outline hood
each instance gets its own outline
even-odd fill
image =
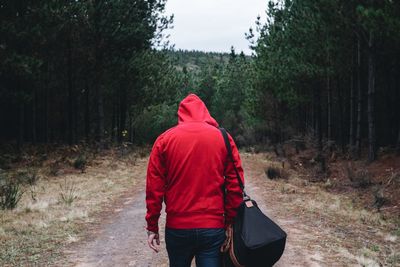
[[[194,94],[190,94],[182,100],[179,106],[178,111],[178,123],[191,122],[205,122],[218,128],[218,124],[214,118],[212,118],[206,106],[202,100],[198,96]]]

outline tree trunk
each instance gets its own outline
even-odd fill
[[[362,99],[361,78],[361,42],[360,37],[358,37],[357,44],[357,115],[356,136],[356,140],[355,155],[358,159],[361,155],[361,134],[362,106]]]
[[[349,123],[349,141],[350,155],[354,155],[354,147],[355,143],[354,136],[354,113],[355,101],[354,82],[354,61],[355,63],[354,57],[355,53],[354,44],[353,46],[353,51],[351,68],[350,79],[350,107],[349,114],[350,112]]]
[[[397,142],[396,146],[397,154],[400,155],[400,115],[399,117],[400,111],[400,105],[397,105],[398,116],[396,116],[398,128]],[[396,96],[397,101],[400,101],[400,78],[397,76],[395,76],[395,84],[394,86],[397,93]]]
[[[32,111],[32,123],[31,127],[32,135],[32,143],[35,144],[37,143],[37,87],[34,85],[33,91],[34,90],[33,94]]]
[[[80,133],[79,128],[80,130],[79,121],[79,115],[80,111],[79,109],[80,105],[79,100],[80,99],[77,95],[76,86],[76,82],[75,73],[73,76],[73,87],[75,92],[74,96],[73,109],[73,142],[76,143],[77,143],[78,139],[80,139]]]
[[[319,86],[317,84],[314,89],[314,93],[315,111],[314,111],[316,118],[316,122],[315,126],[317,141],[317,149],[319,153],[322,153],[322,115],[321,98],[321,94]]]
[[[325,158],[323,154],[322,137],[322,116],[321,95],[321,88],[323,87],[322,83],[315,83],[314,88],[314,99],[316,107],[314,108],[316,108],[315,113],[316,111],[316,125],[317,147],[317,154],[315,158],[315,159],[319,166],[319,168],[320,174],[315,177],[317,180],[321,180],[326,172],[326,169]]]
[[[327,62],[328,66],[326,72],[326,77],[327,97],[327,136],[328,142],[329,144],[331,142],[332,138],[332,97],[331,80],[329,70],[330,60],[329,51],[328,49],[327,56]],[[329,147],[331,147],[330,144],[329,145]]]
[[[104,109],[102,87],[101,82],[100,84],[99,80],[102,75],[99,73],[101,67],[99,66],[98,65],[96,73],[97,72],[95,85],[96,105],[96,140],[102,142],[104,138]]]
[[[398,155],[400,155],[400,123],[399,121],[398,128],[398,134],[397,143],[396,150]]]
[[[327,136],[328,142],[331,142],[332,140],[332,93],[331,89],[330,78],[328,74],[327,81],[327,99],[328,103],[327,110]],[[330,148],[330,143],[329,146]]]
[[[25,122],[24,109],[24,104],[22,99],[20,99],[18,114],[19,115],[18,128],[18,134],[17,147],[18,151],[21,151],[24,140],[24,126]]]
[[[117,97],[116,104],[117,102],[116,109],[116,115],[117,113],[116,119],[117,117],[116,126],[116,138],[117,142],[120,142],[121,140],[121,130],[122,132],[121,125],[121,98],[122,100],[121,93],[121,85],[119,89],[118,88],[116,99]]]
[[[116,105],[118,104],[114,103],[117,101],[114,100],[112,111],[112,115],[111,128],[111,139],[113,143],[115,140],[115,136],[116,120]]]
[[[345,151],[345,138],[344,115],[346,111],[345,110],[345,106],[343,103],[342,88],[339,77],[338,79],[337,77],[337,87],[338,97],[339,115],[338,128],[340,144],[342,152],[343,154]]]
[[[85,136],[87,143],[90,139],[90,92],[89,85],[87,77],[85,79],[85,113],[84,117],[85,131]]]
[[[374,40],[374,34],[372,30],[369,35],[368,50],[368,142],[369,146],[368,153],[368,161],[371,162],[376,159],[376,140],[375,117],[374,111],[375,85],[375,75]]]
[[[389,127],[392,125],[399,125],[400,118],[399,113],[400,115],[400,108],[398,104],[400,99],[400,93],[398,90],[397,81],[398,79],[396,69],[396,62],[393,62],[392,65],[390,73],[391,85],[390,84],[391,91],[391,95],[394,97],[391,97],[392,112],[391,119],[389,123]],[[392,129],[392,133],[390,139],[391,140],[391,144],[396,145],[397,145],[398,131],[399,130],[395,127],[391,127]]]
[[[313,92],[313,99],[311,107],[311,122],[312,128],[314,132],[313,131],[314,138],[317,138],[317,111],[316,94],[316,90],[314,87]]]
[[[134,141],[134,134],[133,130],[134,130],[132,119],[132,116],[130,112],[128,112],[128,120],[129,126],[128,124],[129,132],[129,139],[132,144]]]
[[[354,142],[355,144],[354,135],[354,112],[355,100],[354,83],[354,79],[353,74],[351,74],[350,83],[350,109],[349,114],[350,112],[349,123],[349,142],[350,150],[353,151],[354,149]]]
[[[49,141],[49,89],[50,71],[50,67],[48,62],[47,62],[45,78],[44,87],[44,132],[43,141],[46,143],[50,142]]]
[[[94,7],[95,11],[94,13],[95,35],[95,47],[94,51],[95,57],[95,71],[94,80],[95,78],[94,85],[95,92],[96,114],[96,140],[102,143],[104,136],[104,108],[103,97],[102,82],[103,60],[103,53],[102,49],[103,47],[102,42],[103,42],[100,30],[101,26],[100,21],[101,8],[100,1],[94,1]]]
[[[118,138],[118,142],[121,143],[123,140],[124,135],[126,135],[122,132],[126,130],[126,123],[127,103],[127,96],[125,87],[123,83],[121,83],[120,88],[120,104],[119,109],[120,107],[119,114],[120,115],[119,122]]]
[[[67,42],[67,82],[68,102],[68,141],[69,145],[73,145],[73,96],[72,67],[72,50],[70,37],[69,35]]]

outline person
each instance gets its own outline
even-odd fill
[[[221,265],[220,248],[225,239],[225,230],[233,221],[236,214],[236,210],[242,201],[243,197],[233,165],[238,169],[240,176],[244,182],[242,165],[238,150],[232,137],[228,135],[233,155],[234,163],[229,158],[225,143],[217,122],[210,114],[206,106],[200,98],[194,94],[190,94],[181,101],[178,110],[178,124],[160,135],[153,145],[148,164],[146,183],[146,193],[148,244],[151,249],[158,252],[160,243],[158,222],[163,202],[165,203],[166,219],[165,239],[168,256],[171,267],[189,267],[194,257],[197,267],[217,267]]]

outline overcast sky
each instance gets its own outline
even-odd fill
[[[168,0],[166,7],[166,14],[174,14],[174,29],[167,31],[170,35],[169,41],[175,45],[175,49],[181,49],[224,52],[229,52],[232,44],[238,53],[242,51],[247,54],[251,54],[249,44],[244,35],[248,31],[250,27],[254,27],[254,23],[258,15],[265,19],[265,11],[267,7],[267,0]]]

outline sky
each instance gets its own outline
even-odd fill
[[[258,15],[265,19],[265,11],[267,7],[267,0],[168,0],[166,6],[166,14],[174,14],[174,19],[173,28],[165,33],[170,35],[169,39],[171,44],[175,44],[175,49],[199,50],[203,51],[230,52],[230,47],[233,46],[238,54],[242,51],[246,54],[250,55],[249,43],[245,38],[245,33],[248,32],[250,27],[254,27],[256,19]]]

